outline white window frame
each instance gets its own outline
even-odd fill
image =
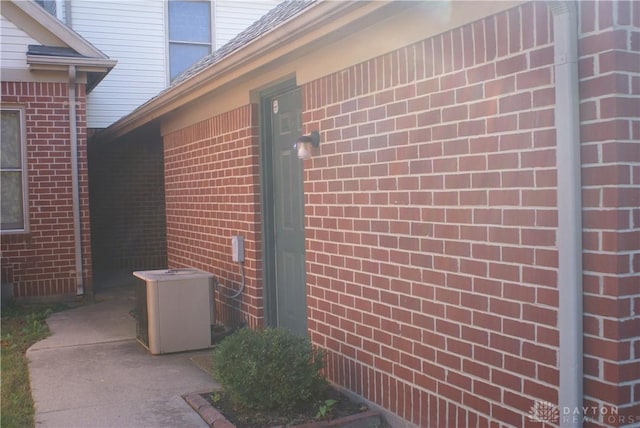
[[[51,2],[50,3],[54,4],[56,9],[54,14],[50,12],[52,11],[43,5],[37,4],[40,6],[53,16],[57,18],[59,20],[68,24],[68,23],[65,19],[65,0],[49,0]]]
[[[169,21],[170,17],[169,10],[169,1],[165,1],[165,34],[166,44],[165,48],[166,56],[165,58],[166,68],[167,85],[170,85],[173,79],[171,77],[171,68],[170,47],[171,43],[181,43],[191,45],[209,46],[209,52],[212,53],[215,49],[216,44],[215,35],[215,16],[216,0],[188,0],[191,1],[196,1],[209,3],[210,7],[210,43],[190,42],[173,41],[170,39],[169,28]]]
[[[41,7],[53,16],[57,17],[58,15],[58,10],[57,10],[59,6],[57,1],[55,0],[36,0],[35,2]],[[55,5],[53,6],[57,9],[54,11],[50,10],[50,5]],[[43,4],[39,3],[42,2]]]
[[[29,204],[28,197],[27,156],[25,108],[23,106],[13,105],[2,105],[1,111],[18,111],[19,121],[21,153],[21,169],[20,169],[22,181],[22,197],[23,207],[22,211],[23,217],[23,227],[18,229],[0,229],[0,234],[21,234],[29,232],[29,217],[28,208]],[[5,169],[0,166],[0,171],[17,171],[14,169]]]

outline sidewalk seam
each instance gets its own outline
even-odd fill
[[[31,348],[28,349],[27,352],[33,352],[46,351],[60,349],[65,349],[77,347],[82,347],[100,345],[104,344],[119,343],[134,341],[137,339],[134,338],[127,339],[122,339],[108,340],[101,342],[68,345],[54,346],[33,349]]]

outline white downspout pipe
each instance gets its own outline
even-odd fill
[[[76,67],[72,64],[69,68],[69,82],[68,89],[70,141],[71,159],[72,187],[72,202],[74,229],[76,276],[76,282],[77,286],[76,295],[84,295],[83,270],[81,232],[81,215],[80,208],[78,160],[77,124],[76,107]]]
[[[557,144],[557,198],[558,220],[557,240],[559,264],[558,273],[559,306],[558,311],[559,345],[559,393],[560,427],[582,427],[583,387],[583,308],[582,271],[582,199],[579,118],[578,30],[577,9],[575,1],[554,1],[550,5],[553,16],[555,92],[555,120]],[[568,409],[570,414],[562,415]]]

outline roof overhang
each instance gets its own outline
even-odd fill
[[[27,63],[31,71],[58,71],[65,72],[71,66],[75,66],[77,72],[82,72],[87,73],[87,93],[91,91],[107,74],[116,64],[118,61],[110,59],[67,56],[53,56],[33,55],[27,54]]]
[[[399,46],[408,45],[452,28],[453,22],[443,18],[441,23],[424,22],[425,16],[443,5],[453,8],[458,19],[454,24],[458,26],[476,20],[484,13],[488,15],[510,8],[525,0],[508,0],[488,3],[483,1],[437,2],[438,3],[392,0],[374,1],[318,1],[270,31],[255,39],[189,78],[165,90],[96,136],[106,141],[120,137],[139,127],[184,109],[188,104],[209,94],[224,90],[241,81],[248,80],[276,64],[294,60],[303,56],[311,56],[326,46],[336,44],[366,28],[376,31],[376,25],[394,17],[408,20],[406,26],[387,40],[380,38],[376,39],[376,55],[393,51]],[[296,70],[297,84],[303,84],[318,76]],[[368,56],[357,61],[372,58]],[[360,41],[366,44],[368,40]]]
[[[44,69],[51,70],[57,67],[66,67],[70,65],[74,65],[83,71],[106,71],[116,65],[117,61],[116,60],[96,58],[76,57],[54,56],[31,55],[27,54],[27,62],[30,66],[31,69]]]
[[[2,15],[17,25],[22,28],[34,38],[44,45],[53,46],[67,47],[71,48],[80,54],[87,57],[108,58],[105,54],[81,36],[31,0],[2,0]]]
[[[2,15],[12,22],[44,46],[67,48],[78,54],[61,56],[49,55],[35,55],[27,53],[27,63],[32,71],[42,70],[55,71],[67,69],[72,65],[76,66],[77,70],[88,74],[88,82],[87,91],[89,91],[116,65],[117,61],[111,59],[101,51],[85,39],[31,0],[8,0],[2,2]]]
[[[100,134],[101,139],[117,138],[137,128],[189,103],[203,94],[214,90],[266,64],[274,56],[266,54],[278,53],[278,57],[282,58],[302,49],[308,49],[316,43],[325,42],[330,37],[336,39],[348,32],[357,32],[356,22],[360,23],[364,20],[376,20],[393,11],[410,7],[413,2],[407,1],[321,1],[310,6],[278,27],[261,36],[197,74],[175,86],[169,88],[134,111],[116,122]]]

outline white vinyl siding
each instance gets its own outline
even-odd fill
[[[74,0],[69,3],[58,2],[58,6],[71,6],[71,18],[72,28],[108,56],[118,62],[104,80],[98,84],[87,97],[87,127],[92,128],[105,128],[132,111],[166,88],[170,81],[169,63],[168,2],[157,0],[112,0],[106,1],[84,0]],[[211,38],[214,44],[210,49],[217,49],[278,4],[281,0],[221,0],[212,2],[214,33]]]
[[[87,97],[87,127],[92,128],[105,128],[159,93],[167,85],[166,62],[165,11],[166,5],[164,1],[132,0],[113,0],[101,2],[90,0],[75,0],[71,3],[73,29],[111,58],[118,60],[117,64],[106,77]]]
[[[283,0],[258,0],[248,1],[242,0],[217,0],[215,3],[215,29],[216,33],[215,42],[215,49],[218,49],[269,11]]]
[[[0,22],[1,45],[0,50],[0,62],[3,68],[7,68],[22,69],[27,68],[26,59],[26,53],[30,44],[41,44],[17,27],[2,15]]]

